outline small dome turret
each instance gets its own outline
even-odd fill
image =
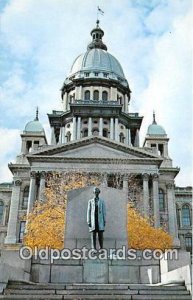
[[[152,124],[148,126],[147,135],[152,136],[165,136],[167,135],[165,130],[162,126],[158,125],[155,119],[155,112],[153,112],[153,120]]]
[[[42,125],[39,120],[38,113],[38,107],[36,111],[36,116],[34,120],[27,123],[24,130],[26,132],[42,133],[44,133],[44,129]]]

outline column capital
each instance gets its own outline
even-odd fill
[[[149,174],[148,173],[144,173],[142,174],[143,180],[149,180]]]
[[[166,185],[167,189],[171,190],[172,188],[173,190],[174,184],[170,183],[169,183]]]
[[[152,175],[153,181],[158,181],[159,177],[160,176],[156,173],[155,173]]]
[[[129,178],[129,174],[125,173],[124,175],[123,173],[123,180],[127,180],[128,182]]]
[[[36,177],[36,172],[35,171],[31,171],[30,174],[30,178],[31,178],[35,179]]]
[[[41,171],[40,174],[40,178],[41,178],[45,179],[46,175],[46,172],[45,171]]]
[[[21,180],[14,180],[13,184],[14,182],[14,186],[21,186],[22,182]]]

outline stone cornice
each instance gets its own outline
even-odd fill
[[[12,173],[13,175],[14,171],[24,171],[28,170],[26,171],[30,170],[30,165],[20,164],[15,164],[9,163],[8,166],[10,170]]]
[[[123,158],[118,159],[108,158],[80,158],[56,156],[47,156],[41,155],[39,156],[28,156],[29,161],[32,162],[48,162],[53,163],[57,162],[64,163],[81,163],[100,164],[98,163],[105,164],[137,164],[146,165],[153,164],[160,165],[160,161],[159,159],[147,158],[129,158],[131,159]]]
[[[173,174],[174,175],[174,179],[180,171],[180,168],[178,167],[171,167],[169,168],[160,168],[159,172],[161,176],[162,175],[165,175],[167,173]]]

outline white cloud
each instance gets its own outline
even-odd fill
[[[7,166],[8,162],[16,160],[13,154],[13,148],[16,153],[19,153],[21,144],[20,141],[20,134],[19,130],[15,129],[0,128],[1,143],[0,144],[0,166],[1,164],[0,173],[0,182],[12,181],[12,176]]]

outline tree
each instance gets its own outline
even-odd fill
[[[63,173],[53,173],[48,175],[46,180],[45,197],[45,201],[36,201],[32,212],[28,214],[27,218],[26,233],[24,237],[24,244],[34,249],[34,247],[42,248],[49,247],[49,248],[62,249],[64,246],[64,238],[65,224],[66,210],[67,196],[69,191],[75,189],[83,188],[90,185],[99,185],[103,178],[98,174],[95,173],[93,174],[78,172],[65,172]]]
[[[164,229],[160,228],[155,228],[152,226],[153,220],[144,217],[139,214],[136,208],[134,208],[132,203],[128,203],[128,222],[127,224],[129,244],[130,248],[139,249],[137,250],[152,249],[150,250],[159,249],[163,251],[172,248],[173,240],[172,238]]]

